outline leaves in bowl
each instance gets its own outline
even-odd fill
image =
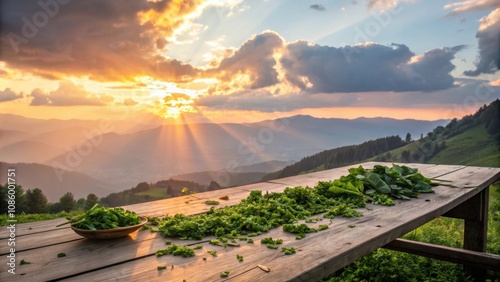
[[[83,214],[68,218],[68,222],[58,225],[59,226],[67,224],[71,224],[75,228],[91,230],[102,230],[135,225],[140,223],[141,221],[140,217],[134,212],[126,210],[122,208],[107,208],[95,204],[93,207]]]

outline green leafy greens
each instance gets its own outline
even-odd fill
[[[263,195],[262,191],[252,191],[249,196],[238,204],[217,209],[213,207],[206,213],[189,216],[182,214],[167,216],[158,222],[159,233],[167,237],[176,237],[184,239],[200,240],[207,236],[235,238],[244,235],[250,237],[259,235],[279,226],[283,226],[283,230],[289,232],[297,234],[297,239],[305,238],[304,234],[319,231],[304,224],[296,225],[299,220],[310,220],[313,215],[324,213],[326,218],[332,218],[336,216],[351,217],[363,216],[356,208],[365,207],[367,200],[374,204],[393,205],[393,199],[409,200],[416,197],[420,193],[433,193],[432,186],[437,185],[412,168],[395,164],[391,167],[377,165],[372,169],[366,169],[361,166],[349,169],[349,174],[331,181],[321,181],[313,188],[297,186],[292,188],[288,187],[281,193],[267,193]],[[271,244],[272,248],[278,244]],[[320,230],[326,229],[323,225]]]
[[[126,210],[122,208],[109,208],[103,207],[96,203],[93,207],[84,213],[67,219],[69,220],[63,224],[57,225],[59,226],[67,224],[71,224],[74,228],[93,230],[102,230],[135,225],[140,223],[141,221],[140,217],[134,212]]]

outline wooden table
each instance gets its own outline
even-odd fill
[[[208,244],[209,237],[202,241],[186,241],[171,239],[172,243],[194,246],[202,245],[203,249],[195,251],[197,256],[188,258],[169,256],[156,257],[155,252],[166,247],[164,237],[146,230],[139,231],[127,237],[109,240],[91,240],[80,237],[66,226],[56,227],[63,219],[16,225],[16,264],[15,275],[8,273],[7,256],[9,252],[8,241],[9,231],[3,226],[0,232],[0,281],[184,281],[190,282],[197,281],[316,281],[336,271],[380,247],[386,247],[458,262],[470,265],[473,273],[480,267],[500,269],[500,257],[485,253],[488,189],[489,185],[500,178],[500,168],[471,167],[448,165],[406,164],[419,169],[425,176],[449,180],[456,186],[472,186],[476,188],[454,188],[439,186],[434,188],[435,194],[424,194],[410,201],[397,201],[395,206],[389,207],[369,205],[359,210],[365,215],[357,218],[335,218],[331,222],[327,219],[311,225],[330,224],[327,230],[307,235],[305,239],[295,241],[295,235],[286,233],[278,228],[254,238],[255,244],[240,242],[241,246],[225,248]],[[177,213],[194,214],[210,210],[203,201],[229,195],[229,201],[220,201],[225,205],[233,205],[249,195],[250,191],[257,190],[272,192],[282,191],[289,186],[313,186],[320,180],[334,179],[346,174],[348,167],[334,169],[221,190],[127,206],[141,215],[158,216]],[[464,250],[409,242],[397,238],[442,215],[465,218]],[[284,239],[284,247],[294,247],[299,251],[289,256],[260,244],[260,238],[269,237]],[[369,162],[361,164],[366,168],[379,164],[391,165],[386,163]],[[257,267],[258,263],[267,266],[272,270],[266,273]],[[231,272],[227,279],[220,278],[220,273],[227,270]],[[217,258],[207,254],[207,250],[217,250]],[[244,256],[244,262],[238,262],[236,254]],[[167,269],[158,271],[159,265],[168,265]],[[31,263],[24,265],[18,265],[22,259]],[[66,257],[58,257],[58,253],[65,253]]]

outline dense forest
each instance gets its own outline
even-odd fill
[[[282,170],[266,176],[263,180],[273,179],[291,176],[306,172],[313,170],[334,168],[362,161],[393,149],[399,148],[407,143],[398,136],[391,136],[368,141],[358,145],[351,145],[323,151],[319,153],[304,158],[298,162],[286,167]]]
[[[19,185],[15,185],[15,207],[16,213],[22,214],[23,213],[27,214],[48,213],[68,212],[79,209],[90,209],[95,203],[99,202],[99,198],[95,194],[91,193],[85,198],[75,199],[73,194],[69,192],[65,193],[59,200],[58,202],[53,203],[49,203],[46,196],[41,189],[37,188],[25,190]],[[8,211],[8,184],[0,185],[0,214],[6,214]]]

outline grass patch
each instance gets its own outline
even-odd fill
[[[64,218],[68,216],[74,216],[83,212],[82,210],[76,210],[78,211],[73,211],[69,213],[67,212],[61,212],[53,214],[46,213],[40,214],[16,214],[15,219],[16,220],[17,220],[16,224],[35,222],[39,221],[55,219],[60,218]],[[7,214],[1,214],[0,217],[0,226],[6,226],[8,225],[7,221],[9,218]]]
[[[153,186],[146,191],[136,193],[134,194],[142,196],[149,195],[152,199],[150,200],[162,199],[166,198],[170,195],[168,195],[165,187],[157,187]]]
[[[493,136],[489,135],[486,130],[484,124],[479,124],[474,127],[469,129],[464,132],[446,140],[446,149],[440,152],[428,161],[427,163],[444,164],[468,165],[473,166],[481,166],[500,167],[500,153],[499,144],[495,141]]]

